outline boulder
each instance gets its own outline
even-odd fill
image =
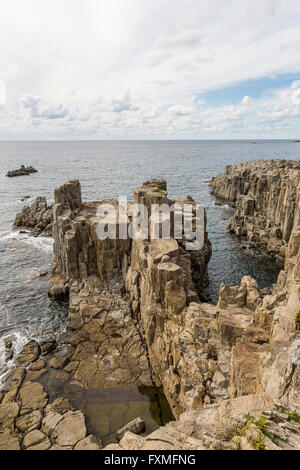
[[[56,432],[56,444],[63,446],[75,446],[79,441],[83,440],[86,436],[87,431],[84,417],[83,413],[79,411],[69,411],[63,416],[63,420],[61,420],[58,424]]]
[[[52,411],[47,414],[43,420],[41,429],[47,436],[51,438],[57,427],[59,423],[63,418],[63,415],[60,414],[54,411]]]
[[[40,347],[38,343],[34,340],[30,340],[25,346],[22,350],[18,356],[16,361],[19,366],[27,367],[29,364],[37,360],[40,354]]]
[[[75,445],[74,450],[80,450],[84,451],[91,450],[100,450],[101,448],[101,442],[97,440],[94,436],[89,436],[84,439],[80,441]]]
[[[8,403],[1,403],[0,406],[0,425],[4,428],[9,428],[13,427],[13,425],[19,413],[19,405],[16,403],[10,402]]]
[[[16,427],[20,432],[27,433],[39,428],[42,421],[43,416],[41,411],[40,410],[36,410],[26,415],[20,416],[16,421]]]
[[[138,417],[131,421],[116,432],[116,436],[119,442],[121,440],[127,431],[129,431],[133,433],[138,435],[144,433],[146,427],[145,422],[142,418]]]
[[[30,411],[38,410],[42,410],[46,406],[48,402],[48,396],[46,392],[41,384],[32,382],[28,382],[23,385],[20,390],[20,398],[22,406],[22,414],[28,413]]]
[[[39,371],[45,368],[46,364],[46,361],[43,359],[39,359],[30,366],[29,370],[32,371]]]
[[[20,440],[19,436],[15,434],[11,431],[7,429],[5,430],[0,431],[0,450],[20,450]]]
[[[74,348],[73,347],[66,344],[61,346],[55,350],[55,354],[53,358],[49,361],[49,365],[51,368],[58,369],[63,369],[70,361],[71,363],[71,358],[74,352]]]
[[[28,450],[48,450],[51,446],[51,442],[49,438],[42,432],[38,430],[34,430],[26,434],[23,440],[23,444],[27,451]]]

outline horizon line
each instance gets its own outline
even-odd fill
[[[165,142],[193,142],[226,141],[232,141],[253,142],[253,143],[265,141],[282,141],[294,143],[300,143],[300,138],[257,138],[259,139],[251,138],[210,138],[202,139],[7,139],[1,140],[0,138],[0,143],[30,142]]]

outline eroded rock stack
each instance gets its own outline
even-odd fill
[[[48,206],[47,201],[45,197],[37,197],[34,203],[30,206],[25,206],[20,213],[17,214],[15,219],[13,229],[18,230],[26,230],[30,231],[30,234],[34,236],[52,236],[52,210],[51,206]]]
[[[226,167],[226,171],[215,177],[210,183],[212,194],[224,199],[235,209],[235,213],[230,222],[229,229],[238,236],[245,236],[256,245],[264,247],[269,253],[284,259],[292,231],[300,225],[300,163],[295,161],[275,160],[248,162]]]

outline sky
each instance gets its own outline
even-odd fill
[[[0,0],[0,140],[56,140],[175,139],[300,139],[300,0],[83,0]]]

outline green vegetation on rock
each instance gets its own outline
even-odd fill
[[[299,330],[300,330],[300,312],[298,312],[296,316],[295,321],[296,329]]]

